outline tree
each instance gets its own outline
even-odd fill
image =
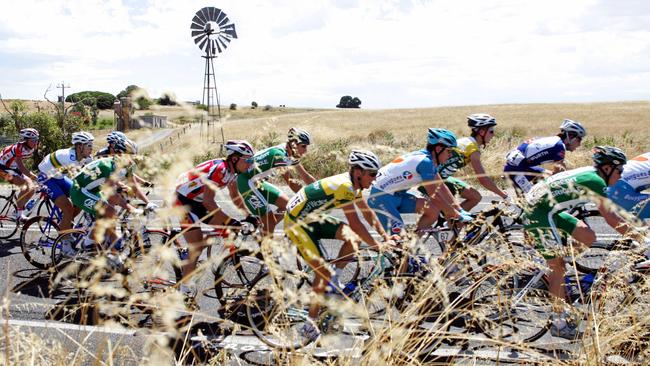
[[[77,93],[71,94],[66,97],[66,102],[78,103],[82,103],[86,106],[91,107],[96,106],[100,109],[111,109],[116,98],[115,96],[109,93],[96,91],[83,91]]]
[[[258,107],[258,103],[254,101],[251,103],[251,109],[256,109]]]
[[[165,92],[161,97],[158,102],[159,105],[172,106],[177,105],[176,101],[176,97],[173,93]]]
[[[27,108],[26,104],[22,101],[18,100],[12,101],[8,108],[6,105],[0,94],[0,99],[5,109],[9,114],[14,123],[17,132],[21,129],[23,119],[24,119],[27,114]]]
[[[118,93],[116,97],[119,99],[129,96],[133,96],[133,92],[141,88],[136,85],[129,85],[123,90]]]
[[[237,104],[233,103],[231,103],[229,109],[232,110],[236,110],[237,108]]]
[[[341,97],[340,101],[338,105],[335,106],[338,108],[360,108],[361,103],[362,103],[360,99],[356,97],[352,97],[348,95]]]

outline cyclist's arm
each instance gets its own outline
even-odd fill
[[[442,179],[437,172],[434,180],[423,185],[430,198],[440,207],[447,218],[459,218],[461,209],[459,204],[455,200],[448,188],[444,184]]]
[[[249,214],[248,210],[238,190],[236,185],[236,181],[232,181],[234,182],[229,183],[227,187],[228,189],[229,195],[237,208],[246,215]]]
[[[293,192],[296,193],[302,188],[302,186],[297,180],[293,179],[291,174],[289,170],[287,169],[282,175],[285,181]]]
[[[149,200],[147,196],[142,190],[139,184],[135,175],[131,175],[128,179],[129,185],[133,190],[136,197],[141,200],[146,204],[149,204]]]
[[[33,180],[37,179],[36,175],[27,169],[24,164],[21,157],[17,157],[16,156],[15,161],[20,172],[27,176]]]
[[[551,175],[556,174],[560,172],[566,171],[567,169],[566,165],[564,160],[560,160],[562,161],[557,162],[553,165],[553,169],[551,173]]]
[[[391,240],[388,236],[376,215],[376,213],[370,208],[365,200],[361,198],[356,201],[355,204],[360,211],[361,211],[363,215],[365,220],[376,230],[379,235],[383,237],[385,241]]]
[[[136,182],[141,185],[151,185],[151,182],[148,181],[136,174],[133,174],[133,176]]]
[[[115,181],[110,179],[105,182],[111,189],[113,193],[110,196],[107,200],[110,204],[119,206],[120,207],[131,212],[135,210],[135,207],[131,205],[128,201],[119,190],[128,190],[128,186],[123,183],[119,181]]]
[[[308,172],[307,171],[302,164],[303,163],[299,163],[295,165],[295,169],[297,170],[299,175],[306,185],[316,182],[316,179]]]
[[[359,218],[355,208],[355,206],[352,202],[341,207],[345,215],[351,230],[355,233],[365,242],[373,249],[378,250],[380,245],[372,236],[368,231]]]
[[[215,200],[216,194],[212,184],[205,184],[205,190],[203,194],[203,204],[208,212],[214,213],[210,221],[210,224],[217,225],[221,225],[231,218],[218,206]]]
[[[623,235],[627,234],[632,228],[632,226],[628,224],[617,214],[613,211],[608,208],[608,204],[607,200],[603,198],[599,198],[598,203],[598,209],[600,213],[605,220],[607,224],[613,228],[618,232]]]
[[[478,177],[479,183],[484,187],[489,190],[493,192],[502,198],[506,198],[508,196],[507,193],[498,188],[498,187],[491,178],[487,176],[484,168],[481,162],[481,155],[478,151],[473,153],[470,157],[470,163],[474,171]]]

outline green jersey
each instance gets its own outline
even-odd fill
[[[128,168],[118,169],[118,164],[113,157],[108,157],[96,160],[84,166],[82,170],[73,179],[73,183],[79,187],[88,191],[97,193],[108,178],[112,176],[116,181],[132,175],[134,165]]]
[[[248,171],[240,174],[241,179],[253,179],[258,180],[270,176],[278,168],[286,167],[297,164],[298,161],[289,157],[284,145],[277,145],[258,152],[254,157],[254,163]]]
[[[525,196],[527,202],[532,206],[536,208],[546,208],[549,212],[552,211],[556,212],[570,209],[576,206],[590,202],[588,195],[593,194],[605,197],[607,186],[603,178],[599,176],[593,167],[584,167],[556,174],[535,185]]]

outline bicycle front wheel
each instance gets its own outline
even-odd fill
[[[299,295],[296,286],[296,278],[289,276],[275,281],[270,275],[265,275],[256,280],[251,286],[246,301],[246,313],[252,331],[260,340],[271,347],[286,350],[300,349],[313,341],[301,335],[300,329],[309,321],[307,309],[308,305],[304,300],[308,297]]]
[[[15,234],[18,229],[18,223],[15,217],[17,208],[12,196],[0,196],[0,239],[9,239]]]
[[[489,338],[515,344],[522,342],[527,343],[533,342],[543,336],[550,326],[550,317],[553,312],[551,294],[544,289],[543,280],[536,283],[531,283],[526,279],[510,274],[498,271],[492,275],[487,277],[477,285],[471,296],[471,302],[475,319],[480,330]]]
[[[48,217],[36,216],[25,222],[21,231],[20,238],[21,250],[26,260],[35,267],[41,269],[48,269],[52,264],[52,248],[59,234],[59,228],[57,223],[53,221]]]

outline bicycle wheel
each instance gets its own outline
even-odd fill
[[[499,271],[477,284],[470,301],[473,315],[479,329],[489,338],[516,344],[522,342],[533,342],[543,336],[550,326],[550,317],[553,312],[551,296],[542,281],[535,283],[529,284],[529,278],[510,274]],[[523,290],[526,285],[530,286]]]
[[[59,234],[59,228],[57,223],[52,221],[49,217],[36,216],[26,221],[21,230],[20,239],[21,248],[23,255],[28,262],[37,268],[42,269],[48,269],[52,264],[52,247]]]
[[[86,230],[71,229],[60,233],[51,248],[51,262],[55,272],[59,272],[69,265],[74,263],[81,264],[81,260],[85,257],[83,249],[81,251],[83,240],[86,234]],[[67,254],[65,254],[62,249],[65,242],[72,250]],[[93,253],[93,250],[88,251]]]
[[[41,200],[38,207],[36,212],[38,216],[49,217],[50,217],[53,208],[52,203],[52,201],[46,197],[45,199]],[[57,220],[61,218],[54,216]]]
[[[179,250],[167,232],[160,230],[146,230],[141,234],[136,236],[133,241],[129,244],[129,260],[126,266],[131,269],[131,274],[129,277],[132,292],[141,286],[146,290],[160,287],[164,288],[176,285],[182,278],[181,261]]]
[[[16,220],[15,216],[17,208],[15,203],[13,201],[13,196],[0,196],[0,239],[9,239],[15,234],[18,229],[18,223]]]
[[[310,304],[303,302],[309,296],[300,296],[296,287],[296,278],[292,276],[287,276],[281,279],[275,280],[268,274],[259,278],[252,284],[246,299],[246,314],[253,333],[263,342],[271,347],[286,350],[293,350],[301,348],[312,342],[310,339],[302,336],[299,332],[305,323],[309,322],[307,308]]]
[[[213,271],[214,277],[214,287],[217,299],[227,313],[230,309],[238,308],[244,301],[249,289],[254,281],[266,273],[266,266],[260,253],[252,253],[247,250],[238,250],[237,252],[227,255]]]

